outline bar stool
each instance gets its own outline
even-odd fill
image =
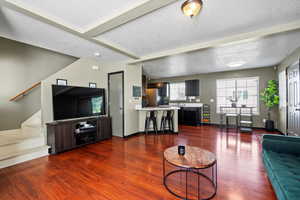
[[[157,111],[147,111],[146,115],[145,124],[145,133],[148,134],[148,130],[150,129],[150,125],[152,121],[153,127],[153,128],[156,134],[157,134]]]
[[[164,134],[166,129],[167,130],[173,132],[174,132],[173,120],[174,112],[173,110],[166,110],[168,111],[163,111],[163,114],[161,120],[161,124],[160,129]]]

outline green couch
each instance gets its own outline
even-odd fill
[[[263,148],[263,160],[269,179],[272,184],[276,194],[278,200],[300,200],[300,137],[290,137],[278,135],[264,135],[262,144]]]

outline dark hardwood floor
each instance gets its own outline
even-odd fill
[[[216,154],[218,161],[218,190],[214,200],[277,200],[264,170],[260,153],[261,149],[260,138],[263,131],[257,129],[254,134],[236,133],[235,129],[225,132],[214,126],[207,126],[195,127],[181,126],[179,135],[161,135],[157,136],[151,135],[147,136],[141,135],[135,136],[125,139],[116,138],[57,155],[45,157],[0,170],[0,200],[126,200],[172,200],[177,199],[167,192],[162,183],[162,153],[165,148],[179,144],[189,144],[210,150]]]

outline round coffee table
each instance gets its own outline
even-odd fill
[[[217,162],[215,154],[206,150],[202,149],[198,147],[189,146],[185,146],[185,155],[182,156],[178,154],[178,146],[174,146],[169,148],[164,151],[163,160],[163,181],[164,185],[169,192],[175,196],[182,199],[189,200],[193,200],[188,197],[188,173],[192,173],[197,175],[197,192],[198,200],[208,200],[212,198],[216,195],[217,189]],[[185,188],[185,197],[176,193],[176,192],[172,191],[166,183],[169,177],[177,173],[182,173],[183,171],[186,175]],[[213,192],[207,197],[201,199],[200,190],[200,177],[205,178],[211,185]],[[179,168],[171,171],[166,174],[166,162],[174,167]],[[205,174],[200,171],[205,169],[210,170],[210,175]]]

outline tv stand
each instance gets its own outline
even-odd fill
[[[83,146],[89,144],[95,143],[106,139],[110,139],[112,136],[111,122],[111,118],[102,116],[98,116],[96,117],[82,118],[66,120],[61,120],[50,123],[47,123],[47,144],[51,147],[49,153],[51,154],[55,154]]]

